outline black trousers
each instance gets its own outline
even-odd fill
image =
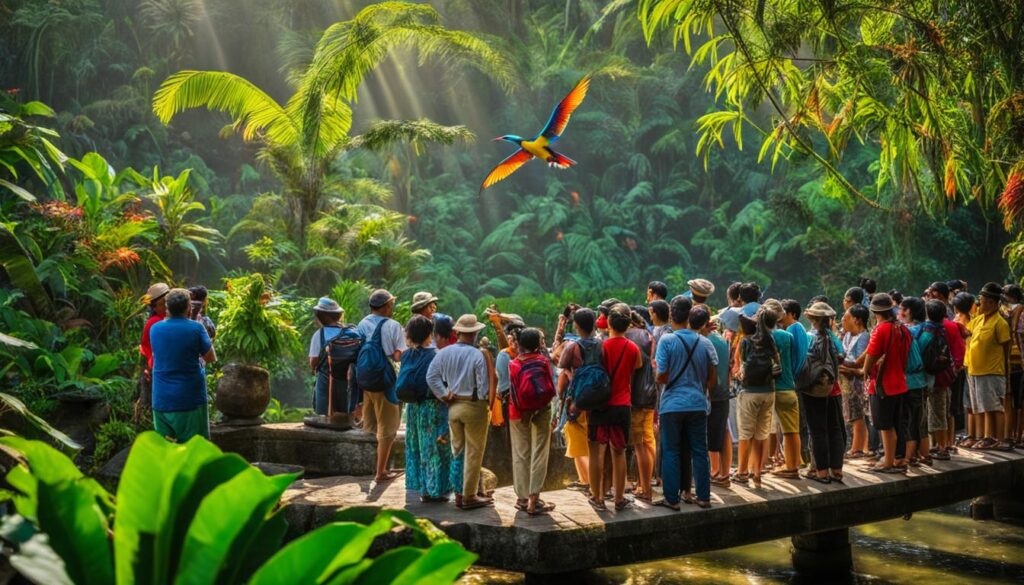
[[[803,402],[806,412],[806,418],[811,440],[811,449],[815,468],[821,470],[842,468],[846,446],[846,433],[842,410],[842,396],[832,396],[820,398],[804,395]]]

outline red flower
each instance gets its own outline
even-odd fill
[[[1016,223],[1020,222],[1024,213],[1024,168],[1018,167],[1011,171],[1008,177],[1006,185],[998,201],[998,206],[1003,213],[1005,226],[1008,230]]]
[[[132,248],[122,247],[110,252],[104,253],[100,258],[100,267],[101,271],[105,271],[111,267],[116,266],[122,270],[126,270],[140,261],[140,257]]]

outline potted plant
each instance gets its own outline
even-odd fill
[[[227,424],[261,424],[260,418],[270,402],[270,370],[284,366],[286,357],[297,343],[297,333],[283,313],[269,303],[270,297],[261,274],[257,273],[227,280],[224,309],[220,312],[216,344],[218,353],[226,363],[217,384],[215,406],[222,413]]]

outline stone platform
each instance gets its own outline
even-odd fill
[[[358,430],[338,431],[308,427],[300,423],[279,423],[254,426],[211,425],[211,440],[224,451],[237,453],[250,462],[262,462],[301,466],[309,475],[373,475],[375,470],[377,441],[374,435]],[[404,467],[404,433],[400,432],[392,450],[391,460],[396,467]]]
[[[515,497],[510,487],[495,491],[496,506],[464,512],[449,504],[422,504],[415,493],[406,493],[402,478],[380,486],[363,477],[329,477],[296,481],[282,498],[293,538],[329,521],[335,509],[356,506],[400,507],[429,520],[480,557],[479,564],[535,575],[567,573],[601,567],[633,563],[737,546],[794,535],[821,532],[888,519],[980,496],[1024,488],[1024,453],[963,452],[952,460],[910,470],[908,476],[875,474],[864,469],[864,462],[847,463],[845,483],[825,485],[813,481],[764,478],[764,489],[758,490],[734,484],[731,489],[713,487],[711,510],[684,505],[682,513],[637,502],[632,509],[599,513],[593,510],[582,493],[563,490],[543,493],[544,499],[558,506],[549,516],[531,517],[514,509]]]

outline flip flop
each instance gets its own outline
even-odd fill
[[[673,504],[664,499],[658,499],[653,502],[652,505],[667,508],[677,512],[681,511],[681,507],[677,504]]]
[[[789,470],[784,469],[780,470],[771,472],[774,476],[781,478],[788,479],[800,479],[800,473],[796,470]]]
[[[616,511],[621,511],[634,505],[632,500],[623,499],[615,502],[614,507]]]
[[[602,512],[607,511],[607,507],[605,505],[603,501],[594,500],[592,497],[588,497],[588,502],[594,510],[598,512]]]
[[[831,483],[832,480],[828,476],[824,477],[821,477],[814,473],[810,473],[803,475],[803,478],[827,485]]]

